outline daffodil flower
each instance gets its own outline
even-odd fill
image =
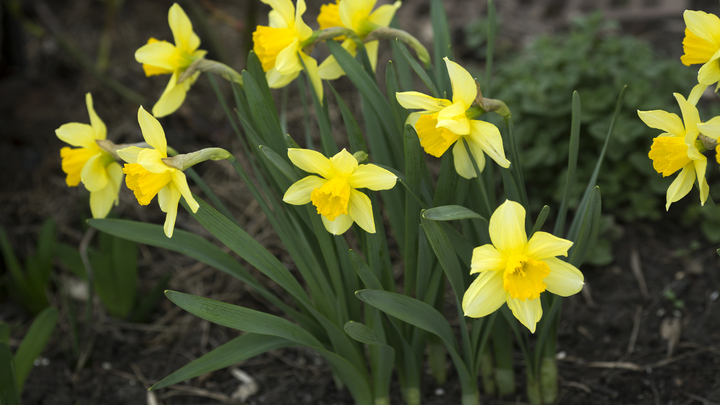
[[[192,24],[181,7],[176,3],[171,6],[168,15],[168,21],[173,34],[175,45],[165,41],[160,41],[154,38],[150,38],[147,44],[138,49],[135,53],[135,57],[138,62],[142,63],[146,76],[166,74],[172,74],[169,82],[157,103],[153,107],[152,112],[155,117],[162,117],[173,113],[181,106],[185,99],[187,92],[199,77],[200,71],[181,83],[178,83],[178,78],[187,67],[194,61],[204,57],[207,51],[197,49],[200,45],[200,38],[193,32]]]
[[[474,249],[471,262],[471,274],[479,273],[464,295],[462,305],[465,316],[478,318],[491,314],[506,303],[516,318],[534,334],[537,322],[542,318],[541,293],[546,290],[554,294],[565,297],[578,293],[584,285],[584,275],[574,266],[556,257],[566,255],[573,242],[542,232],[537,232],[528,240],[524,226],[526,213],[524,207],[513,201],[507,200],[492,214],[489,224],[489,232],[492,243],[481,246]]]
[[[63,147],[60,152],[62,160],[62,170],[67,174],[66,181],[67,185],[71,187],[76,186],[82,181],[86,188],[90,193],[90,205],[93,218],[102,218],[106,217],[113,205],[117,205],[119,190],[123,175],[121,166],[116,162],[112,155],[100,148],[95,140],[104,140],[106,136],[106,126],[95,112],[91,94],[86,93],[86,102],[91,124],[73,123],[64,124],[55,131],[58,138],[62,141],[78,148]]]
[[[667,191],[666,200],[666,210],[669,210],[671,203],[678,201],[689,193],[696,179],[699,185],[701,204],[704,204],[708,196],[709,188],[705,176],[707,161],[706,157],[701,153],[702,144],[698,141],[700,120],[698,111],[694,104],[698,99],[691,96],[691,103],[678,93],[673,93],[681,109],[683,118],[682,120],[675,114],[660,110],[648,111],[638,111],[638,115],[647,126],[663,131],[665,132],[654,139],[648,156],[653,162],[654,169],[665,177],[681,170],[680,174],[671,184]]]
[[[295,8],[290,0],[261,0],[262,2],[271,6],[272,10],[269,14],[269,26],[258,26],[253,34],[254,50],[262,65],[270,88],[282,88],[294,80],[302,69],[304,64],[316,92],[321,100],[323,96],[322,83],[318,73],[317,61],[305,53],[302,49],[311,38],[313,31],[308,25],[303,22],[302,16],[306,10],[305,0],[298,0]]]
[[[127,162],[122,170],[126,175],[126,185],[130,188],[141,205],[148,205],[157,194],[161,210],[167,214],[164,226],[164,232],[168,238],[172,237],[177,215],[178,205],[181,196],[183,197],[192,211],[197,212],[199,205],[195,200],[188,186],[185,174],[180,170],[165,163],[163,159],[167,158],[167,141],[162,127],[156,119],[140,106],[138,113],[138,120],[145,142],[155,149],[141,148],[135,146],[118,150],[117,154]]]
[[[453,151],[454,163],[457,173],[468,180],[477,176],[462,139],[466,141],[479,169],[483,170],[485,162],[484,152],[503,168],[508,168],[510,163],[505,157],[501,135],[497,127],[490,123],[474,119],[474,111],[471,107],[477,96],[477,89],[474,79],[466,70],[446,57],[445,60],[452,86],[453,96],[452,100],[435,98],[418,92],[398,92],[396,96],[400,105],[407,109],[417,109],[422,111],[410,115],[408,122],[413,123],[425,152],[439,158],[454,144]]]
[[[317,19],[321,30],[334,27],[343,27],[351,29],[357,34],[360,39],[364,39],[370,32],[379,27],[388,27],[396,11],[401,5],[401,1],[396,1],[393,5],[388,4],[380,6],[373,12],[377,0],[337,0],[337,2],[321,6],[321,10]],[[327,80],[334,80],[345,74],[343,70],[331,54],[319,67],[320,78]],[[379,41],[375,40],[364,43],[373,71],[376,67]],[[338,39],[345,39],[341,45],[354,57],[357,52],[357,44],[352,40],[342,37]]]
[[[306,172],[320,175],[321,177],[313,175],[305,177],[289,187],[283,198],[284,202],[295,205],[303,205],[311,202],[317,209],[328,232],[336,235],[343,234],[355,222],[368,233],[375,233],[375,225],[370,198],[356,189],[365,188],[376,191],[391,189],[395,185],[397,177],[389,171],[372,164],[359,164],[355,157],[344,149],[330,159],[318,152],[304,149],[288,149],[288,156],[295,165]]]
[[[688,66],[692,64],[703,64],[698,73],[698,83],[708,86],[720,81],[720,19],[716,15],[707,13],[700,11],[686,10],[683,15],[686,24],[685,37],[683,41],[684,54],[681,58],[682,63]]]

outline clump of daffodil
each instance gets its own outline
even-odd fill
[[[368,34],[378,28],[387,27],[390,23],[397,9],[401,6],[401,2],[397,1],[393,4],[382,5],[373,11],[377,0],[337,0],[336,3],[326,4],[322,6],[317,20],[320,26],[320,30],[336,27],[343,27],[353,30],[360,39],[364,39]],[[339,78],[345,73],[331,54],[319,67],[319,74],[322,79],[331,80]],[[373,69],[376,69],[379,40],[372,40],[364,44],[366,50]],[[338,39],[345,39],[341,45],[354,57],[357,52],[357,45],[354,41],[343,37]]]
[[[60,140],[78,148],[63,147],[60,152],[62,160],[62,170],[67,174],[66,181],[67,185],[71,187],[76,186],[82,181],[86,188],[90,193],[90,205],[93,218],[105,218],[113,206],[118,204],[118,195],[123,176],[122,169],[111,154],[101,148],[96,141],[105,139],[107,133],[106,126],[95,112],[91,94],[86,93],[86,102],[91,124],[75,123],[67,123],[56,129],[55,133]]]
[[[135,54],[136,61],[142,63],[146,76],[166,74],[172,74],[169,82],[157,103],[153,106],[152,113],[157,117],[162,117],[173,113],[181,106],[184,101],[187,92],[200,75],[199,71],[186,80],[178,83],[179,76],[196,60],[204,57],[207,51],[197,49],[200,45],[200,40],[193,30],[191,22],[181,7],[176,3],[171,6],[168,15],[168,21],[173,34],[175,45],[165,41],[160,41],[154,38],[150,38],[147,44],[138,49]]]
[[[303,62],[316,92],[321,99],[323,94],[321,80],[318,74],[317,61],[304,52],[303,48],[313,42],[313,30],[302,20],[302,16],[306,10],[305,0],[298,0],[294,7],[291,0],[260,0],[271,7],[268,26],[258,26],[253,34],[254,45],[253,49],[262,64],[270,88],[282,88],[295,79],[303,68]]]
[[[479,273],[464,295],[462,305],[465,315],[471,317],[481,317],[491,314],[506,303],[516,318],[534,334],[537,322],[542,318],[541,293],[546,290],[554,294],[565,297],[578,293],[584,285],[584,275],[574,266],[556,257],[566,255],[573,242],[542,232],[537,232],[528,240],[525,230],[525,209],[516,202],[507,200],[492,214],[489,224],[489,232],[492,243],[481,246],[474,249],[471,262],[471,274]]]
[[[698,139],[700,133],[698,127],[701,122],[698,111],[694,104],[698,98],[691,96],[691,101],[686,100],[681,94],[673,93],[681,109],[683,120],[675,114],[660,110],[648,111],[638,111],[639,116],[647,126],[664,131],[663,133],[654,139],[648,156],[653,162],[654,169],[665,177],[682,170],[667,190],[666,203],[666,211],[672,203],[678,201],[689,193],[696,179],[698,180],[701,204],[704,204],[708,196],[709,189],[705,176],[707,160],[702,153],[705,149]]]
[[[684,54],[681,58],[682,63],[688,66],[692,64],[703,64],[698,73],[698,82],[703,85],[708,86],[720,81],[720,19],[716,15],[707,13],[700,11],[686,10],[683,15],[686,24],[685,37],[683,41]]]
[[[138,120],[144,139],[153,149],[132,146],[128,148],[118,150],[117,154],[127,162],[122,170],[126,175],[126,185],[130,188],[141,205],[148,205],[157,194],[161,210],[167,214],[164,226],[164,231],[167,237],[172,237],[177,214],[179,199],[183,197],[192,211],[197,212],[199,205],[195,200],[189,188],[185,175],[181,169],[167,164],[167,143],[164,131],[158,120],[140,106],[138,113]]]
[[[457,173],[467,179],[477,177],[473,165],[462,140],[466,141],[470,151],[480,170],[483,171],[485,160],[483,152],[504,168],[508,168],[510,163],[505,157],[501,135],[497,127],[490,123],[474,119],[483,112],[480,108],[471,106],[478,95],[475,81],[467,71],[456,63],[445,57],[445,60],[452,86],[453,95],[452,100],[435,98],[418,92],[398,92],[396,96],[398,101],[404,108],[422,110],[409,116],[408,122],[413,123],[425,152],[439,158],[454,144],[453,151],[454,163]]]
[[[355,222],[368,233],[375,233],[375,225],[370,198],[356,189],[365,188],[376,191],[391,189],[395,185],[397,177],[389,171],[372,164],[359,164],[356,158],[344,149],[330,159],[318,152],[304,149],[288,149],[288,156],[295,165],[306,172],[318,174],[322,177],[311,175],[300,180],[289,187],[283,198],[284,202],[295,205],[302,205],[312,202],[321,216],[325,227],[331,233],[337,235],[344,233]]]

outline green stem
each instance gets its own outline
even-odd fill
[[[461,404],[464,405],[479,405],[480,403],[479,393],[477,391],[470,393],[465,393],[462,395]]]
[[[495,372],[494,369],[492,353],[488,344],[483,349],[480,359],[480,371],[484,392],[486,396],[495,396],[496,392]]]
[[[495,378],[498,388],[498,392],[501,397],[513,394],[516,388],[513,367],[513,359],[512,334],[506,319],[501,318],[496,320],[492,331],[492,335],[496,364]]]
[[[473,155],[472,154],[465,138],[462,138],[463,145],[473,165],[475,172],[476,176],[476,180],[481,196],[480,202],[481,204],[482,210],[481,214],[486,218],[490,218],[492,214],[492,207],[490,202],[488,198],[488,194],[485,186],[482,174]]]
[[[558,374],[556,361],[554,356],[544,356],[540,364],[540,374],[539,372],[542,397],[542,404],[554,404],[557,399],[558,393],[558,382],[557,378]]]
[[[487,12],[488,16],[487,44],[486,49],[485,83],[485,94],[488,98],[490,95],[490,91],[493,63],[494,49],[494,45],[496,30],[496,11],[494,3],[492,0],[488,0],[488,8]]]

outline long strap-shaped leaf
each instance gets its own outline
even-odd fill
[[[205,298],[168,290],[166,294],[171,301],[192,314],[215,323],[235,329],[261,334],[276,336],[313,349],[325,358],[348,386],[357,404],[366,405],[372,404],[373,400],[372,392],[366,376],[361,373],[357,367],[344,358],[335,353],[324,348],[316,338],[306,330],[295,324],[277,316]]]
[[[23,340],[14,357],[15,371],[17,382],[18,392],[21,392],[25,381],[33,366],[35,360],[42,352],[47,342],[56,326],[58,313],[55,308],[50,307],[42,311],[33,322]]]

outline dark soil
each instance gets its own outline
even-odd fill
[[[615,263],[605,268],[584,267],[586,291],[564,301],[558,344],[561,404],[720,404],[720,258],[697,230],[681,228],[671,211],[662,222],[621,224],[623,235],[614,245]],[[105,20],[104,3],[85,0],[60,2],[25,1],[21,11],[25,19],[46,29],[45,36],[33,36],[4,7],[0,90],[0,223],[10,235],[15,249],[22,257],[32,251],[42,219],[52,215],[57,220],[59,241],[77,246],[84,232],[82,219],[89,215],[85,190],[66,188],[58,151],[63,145],[54,135],[54,130],[65,122],[87,122],[84,94],[92,91],[96,109],[109,128],[109,137],[117,142],[135,142],[140,136],[135,118],[138,105],[118,95],[82,68],[57,39],[57,34],[67,38],[94,61]],[[227,402],[243,383],[226,369],[148,394],[147,388],[175,370],[240,334],[187,314],[164,299],[146,323],[121,322],[105,315],[99,302],[95,305],[92,349],[85,367],[77,371],[66,307],[61,305],[59,290],[70,281],[70,272],[59,266],[51,300],[62,312],[56,334],[28,378],[22,399],[24,404],[213,404]],[[244,402],[251,404],[352,404],[347,390],[337,391],[328,366],[315,352],[302,348],[289,348],[264,354],[235,366],[257,382],[257,391]],[[152,100],[151,106],[166,84],[167,76],[146,78],[131,54],[150,37],[170,39],[166,18],[169,1],[148,2],[127,0],[116,16],[110,64],[104,74]],[[173,274],[169,288],[269,312],[276,311],[237,280],[174,253],[141,246],[139,289],[147,292],[164,274]],[[241,150],[206,80],[199,81],[180,110],[163,121],[164,130],[188,151],[212,145],[228,146],[234,152]],[[564,29],[576,1],[508,1],[497,4],[505,23],[500,35],[518,46],[541,33]],[[289,258],[255,204],[226,164],[198,167],[202,175],[237,216],[245,229],[281,258]],[[622,4],[651,2],[597,2],[611,4],[626,31],[647,39],[669,55],[678,56],[684,26],[680,15],[639,15],[617,11]],[[225,45],[226,62],[232,66],[244,66],[242,33],[247,22],[246,4],[219,0],[196,2],[204,13],[220,12],[232,18],[209,17],[212,26]],[[439,387],[427,372],[423,383],[424,404],[459,404],[460,390],[451,364],[448,360],[448,382]],[[432,43],[427,2],[405,2],[400,13],[401,24],[427,44]],[[484,3],[453,1],[445,1],[455,40],[462,41],[462,27],[485,11]],[[164,216],[154,203],[141,209],[129,191],[121,192],[120,217],[161,224]],[[0,294],[0,319],[14,325],[12,349],[27,329],[30,317]],[[487,404],[517,404],[525,401],[522,357],[516,357],[518,396],[504,399],[484,398]],[[208,237],[208,233],[181,211],[177,226]],[[358,106],[347,80],[333,83],[354,109]],[[692,1],[687,7],[718,13],[716,1]],[[301,127],[302,110],[288,110],[289,127]],[[393,403],[401,403],[398,386],[393,386]],[[86,303],[78,301],[72,307],[80,315]],[[318,10],[320,1],[308,1],[308,10]],[[337,111],[330,111],[333,118],[341,125]],[[260,6],[259,20],[267,7]],[[314,21],[313,11],[304,20]]]

